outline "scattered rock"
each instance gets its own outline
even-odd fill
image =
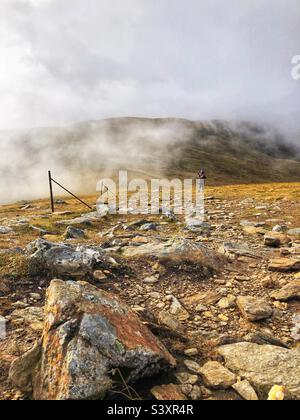
[[[31,204],[28,204],[24,206],[20,209],[23,211],[27,210],[32,209],[32,208]]]
[[[56,232],[52,232],[48,230],[40,228],[41,227],[37,227],[32,225],[28,225],[29,228],[39,233],[40,236],[44,236],[48,235],[50,236],[57,235],[57,233]]]
[[[200,234],[209,234],[211,230],[211,225],[208,223],[198,219],[196,217],[194,218],[186,218],[186,229],[190,231],[199,233]]]
[[[272,232],[265,235],[264,240],[264,244],[265,246],[277,248],[278,247],[288,245],[292,242],[290,237],[281,233]]]
[[[243,229],[244,233],[245,233],[249,235],[258,235],[262,236],[266,234],[266,230],[261,227],[246,226],[245,225]]]
[[[235,280],[239,282],[247,282],[252,281],[250,280],[252,279],[247,276],[235,276],[234,279]]]
[[[266,399],[270,390],[274,385],[279,383],[286,387],[288,399],[300,399],[300,349],[290,350],[268,345],[262,346],[250,343],[239,343],[221,347],[218,351],[225,359],[225,363],[227,367],[238,375],[248,380],[254,386],[258,393],[262,398]]]
[[[199,243],[195,243],[192,241],[184,239],[175,239],[167,242],[158,242],[146,244],[138,247],[127,247],[123,248],[122,252],[124,256],[129,257],[153,256],[159,258],[166,258],[174,256],[175,258],[186,257],[192,254],[197,253],[202,259],[204,264],[209,265],[213,267],[218,267],[224,263],[220,256],[218,254]]]
[[[11,313],[10,318],[13,322],[18,323],[24,323],[34,330],[37,331],[42,331],[43,329],[44,312],[43,308],[37,307],[26,307],[28,308],[21,309],[17,309]]]
[[[84,214],[81,216],[74,219],[68,220],[58,221],[54,224],[59,225],[84,225],[89,226],[94,222],[101,220],[101,215],[98,214],[98,212],[92,212],[90,213]]]
[[[259,399],[255,391],[249,382],[250,381],[245,380],[243,381],[239,381],[231,387],[245,400],[250,401],[258,401]]]
[[[166,385],[156,386],[151,389],[151,394],[157,399],[155,400],[164,401],[173,401],[186,400],[185,396],[181,391],[179,386],[172,384],[168,384],[170,385]]]
[[[134,221],[123,226],[124,231],[125,230],[128,230],[133,231],[142,226],[148,225],[150,223],[145,219],[141,219],[143,220]]]
[[[231,387],[235,384],[236,380],[236,376],[222,365],[218,362],[211,361],[205,364],[200,370],[200,372],[203,378],[205,385],[211,388],[216,389],[227,389]]]
[[[147,223],[143,225],[140,228],[141,231],[156,231],[158,227],[158,225],[154,223]]]
[[[293,281],[285,286],[281,289],[277,291],[275,291],[271,293],[271,297],[276,300],[285,302],[294,299],[300,299],[300,282],[298,281]]]
[[[85,232],[81,229],[76,228],[72,226],[68,226],[64,235],[65,238],[68,239],[84,239],[85,237]]]
[[[258,253],[250,249],[247,244],[242,244],[230,242],[226,242],[228,243],[225,243],[220,247],[219,252],[227,256],[228,258],[233,259],[242,256],[250,258],[260,259],[261,257]]]
[[[272,231],[275,232],[283,233],[286,229],[286,227],[282,225],[277,225],[273,227]]]
[[[293,326],[291,330],[291,337],[296,341],[300,341],[300,315],[298,314],[293,317]]]
[[[42,300],[41,299],[41,295],[37,293],[30,293],[29,295],[31,299],[35,300],[36,301]]]
[[[253,322],[269,318],[273,315],[273,310],[269,303],[264,299],[254,297],[250,296],[240,296],[237,300],[237,304],[243,316],[249,321]]]
[[[8,294],[10,292],[10,288],[8,284],[5,280],[1,279],[0,282],[0,293],[4,294]]]
[[[268,397],[268,401],[283,401],[285,398],[285,388],[284,386],[274,385],[270,391]]]
[[[107,280],[107,276],[104,272],[100,270],[95,270],[97,271],[94,271],[93,275],[94,279],[99,281],[103,281]]]
[[[17,385],[22,383],[22,389],[30,389],[30,379],[33,387],[33,395],[36,400],[80,400],[101,399],[112,386],[111,370],[120,368],[127,372],[125,379],[127,383],[132,382],[144,377],[157,374],[160,370],[174,367],[176,362],[166,349],[140,321],[136,315],[117,297],[83,282],[66,282],[59,280],[53,280],[47,292],[47,300],[45,310],[45,322],[41,353],[32,360],[32,355],[23,357],[22,362],[28,369],[20,372],[16,383],[13,379],[17,377],[12,370],[10,376]],[[27,373],[29,366],[32,373],[32,378]],[[14,366],[20,366],[19,359]]]
[[[268,269],[271,271],[285,272],[292,271],[299,271],[300,269],[300,258],[277,258],[279,259],[274,259],[270,261]]]
[[[184,360],[184,364],[188,370],[194,373],[199,374],[200,372],[200,367],[198,363],[192,360],[190,360],[186,359],[188,360]]]
[[[190,399],[194,401],[200,400],[202,397],[202,391],[200,386],[196,385],[194,386],[193,387],[192,391],[189,395]]]
[[[191,393],[193,389],[193,386],[190,384],[184,384],[180,386],[180,389],[183,394],[188,397]]]
[[[186,321],[189,317],[190,316],[186,309],[182,306],[178,299],[174,296],[171,296],[172,302],[169,310],[170,314],[175,316],[179,321]]]
[[[218,291],[206,291],[208,292],[204,292],[198,293],[189,297],[182,299],[182,301],[185,306],[190,306],[197,305],[205,303],[206,304],[215,304],[220,300],[222,296],[221,295]]]
[[[144,283],[152,285],[158,283],[159,280],[158,277],[154,276],[149,276],[151,277],[147,277],[144,279],[143,280]]]
[[[240,223],[241,226],[246,227],[250,227],[259,228],[265,226],[266,223],[264,222],[254,222],[246,220],[242,220]]]
[[[183,334],[185,333],[185,329],[184,327],[179,320],[174,317],[168,312],[163,310],[159,313],[158,318],[158,322],[162,325],[168,328],[172,331],[178,334]]]
[[[273,289],[277,288],[279,284],[278,280],[273,278],[269,276],[268,276],[263,279],[262,278],[261,284],[264,288],[269,289]]]
[[[190,349],[186,349],[184,352],[185,355],[189,357],[193,357],[198,355],[199,353],[198,349],[194,348],[188,348]]]
[[[288,346],[283,341],[272,335],[268,333],[261,331],[256,331],[248,334],[243,338],[243,341],[257,344],[262,345],[271,345],[279,347],[288,348]]]
[[[228,295],[227,297],[223,298],[218,302],[218,306],[222,309],[228,309],[232,308],[236,306],[236,297],[233,295]]]
[[[193,375],[187,372],[181,372],[174,375],[180,384],[188,384],[193,385],[197,383],[199,379],[198,375]]]
[[[53,243],[40,239],[32,243],[26,248],[27,254],[29,254],[30,267],[33,272],[38,272],[49,271],[52,275],[69,276],[80,276],[93,273],[93,272],[97,266],[108,260],[108,259],[104,252],[98,248],[89,248],[80,246],[75,248],[69,245]]]
[[[287,234],[293,236],[300,236],[300,228],[296,228],[288,230]]]
[[[0,226],[0,234],[4,234],[2,235],[8,234],[13,232],[13,229],[8,227],[2,226]]]
[[[27,393],[32,393],[32,387],[33,377],[36,372],[36,367],[39,362],[41,356],[42,348],[41,344],[38,343],[28,352],[19,358],[14,361],[11,365],[9,373],[9,380],[16,386],[22,390]]]

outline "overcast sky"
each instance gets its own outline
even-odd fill
[[[170,116],[197,119],[263,119],[293,126],[299,123],[300,99],[300,81],[294,81],[291,76],[291,58],[300,53],[300,0],[80,0],[0,0],[0,129],[11,129],[36,126],[59,125],[86,120],[122,116]]]

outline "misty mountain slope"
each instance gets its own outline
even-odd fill
[[[74,191],[85,193],[95,192],[96,184],[100,177],[115,177],[120,169],[130,171],[131,176],[152,177],[194,177],[201,166],[207,170],[210,184],[221,184],[263,182],[300,181],[300,148],[285,141],[283,136],[275,130],[245,122],[237,124],[219,121],[197,122],[179,119],[161,119],[121,118],[83,123],[61,128],[47,128],[0,133],[0,202],[45,196],[48,187],[47,170],[51,169],[56,178]],[[293,144],[300,144],[300,139],[294,139]]]

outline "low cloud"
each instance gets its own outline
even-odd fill
[[[291,58],[300,51],[300,5],[298,0],[251,0],[205,1],[191,0],[187,3],[177,0],[74,0],[1,0],[0,9],[0,107],[0,128],[5,129],[59,125],[86,120],[122,116],[168,116],[198,119],[245,119],[269,121],[292,128],[299,123],[299,85],[291,76]]]

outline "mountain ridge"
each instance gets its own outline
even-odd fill
[[[0,188],[1,201],[43,197],[47,191],[46,172],[51,169],[59,180],[77,192],[84,193],[94,192],[97,180],[103,177],[116,177],[118,170],[128,170],[132,176],[186,178],[195,177],[200,167],[204,167],[208,175],[208,182],[212,185],[246,183],[285,182],[300,182],[300,135],[293,143],[286,140],[283,134],[271,126],[244,121],[238,122],[230,122],[218,120],[208,121],[196,121],[174,118],[148,118],[128,117],[82,122],[62,127],[40,128],[0,132],[0,175],[2,180]]]

